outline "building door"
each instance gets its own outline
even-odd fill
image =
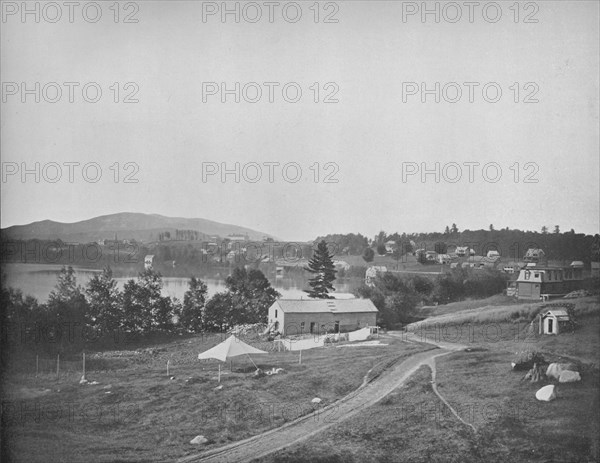
[[[334,333],[339,333],[340,323],[339,321],[335,321],[334,328]]]
[[[547,331],[549,334],[553,334],[553,319],[549,318],[547,320],[547,325],[548,329]]]
[[[310,325],[310,333],[313,334],[314,332],[315,322],[311,322]]]

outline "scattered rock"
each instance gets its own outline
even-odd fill
[[[88,383],[90,385],[96,385],[100,384],[100,383],[96,381],[93,381]]]
[[[287,372],[282,368],[277,368],[275,371],[276,374],[282,374]]]
[[[170,379],[170,380],[174,380],[177,378],[175,376],[171,376]]]
[[[105,394],[110,394],[113,392],[109,391],[105,391]]]
[[[112,388],[112,384],[109,384],[105,386],[104,385],[103,389],[110,389]]]
[[[311,401],[312,403],[317,404],[321,403],[322,401],[322,399],[318,398],[313,398]]]
[[[560,383],[575,382],[580,381],[581,379],[579,372],[567,370],[560,372],[559,381]]]
[[[556,398],[555,387],[554,385],[548,385],[543,387],[536,392],[536,399],[542,401],[551,401],[555,399]]]
[[[216,387],[215,386],[214,390],[221,390],[223,389],[223,385],[220,385]]]
[[[553,378],[558,380],[562,371],[567,371],[565,370],[573,371],[577,371],[578,369],[576,365],[571,363],[551,363],[548,368],[545,375],[549,378]]]
[[[265,376],[265,372],[261,369],[259,368],[255,371],[254,376],[256,378],[260,378]]]
[[[190,441],[190,444],[201,445],[205,444],[209,441],[204,436],[200,435],[198,435]]]
[[[82,376],[79,382],[79,384],[87,384],[88,382],[88,380],[84,377],[86,376]]]

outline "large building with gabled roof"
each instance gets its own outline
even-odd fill
[[[306,334],[322,334],[328,332],[343,332],[352,331],[369,326],[376,326],[377,309],[369,299],[279,299],[273,303],[268,312],[269,329],[287,336]]]

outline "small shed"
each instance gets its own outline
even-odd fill
[[[570,325],[570,317],[568,313],[565,309],[552,309],[540,315],[539,328],[539,334],[558,334],[568,326]]]

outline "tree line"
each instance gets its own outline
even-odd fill
[[[140,273],[136,279],[129,279],[121,290],[113,277],[111,268],[107,265],[102,272],[93,276],[85,286],[78,285],[73,267],[63,267],[57,278],[57,283],[45,304],[30,296],[24,296],[21,291],[6,286],[3,280],[1,292],[3,336],[1,341],[8,342],[10,337],[16,335],[20,338],[40,334],[27,332],[42,329],[60,331],[61,337],[55,344],[58,350],[75,350],[82,347],[65,334],[65,329],[88,330],[87,335],[78,337],[94,338],[93,333],[111,333],[118,331],[139,335],[161,332],[193,333],[226,330],[238,324],[266,322],[269,306],[280,296],[260,270],[254,269],[236,268],[225,281],[226,290],[215,294],[209,299],[207,284],[192,275],[182,301],[162,295],[162,275],[150,268]],[[53,339],[58,333],[44,333],[45,338]]]

